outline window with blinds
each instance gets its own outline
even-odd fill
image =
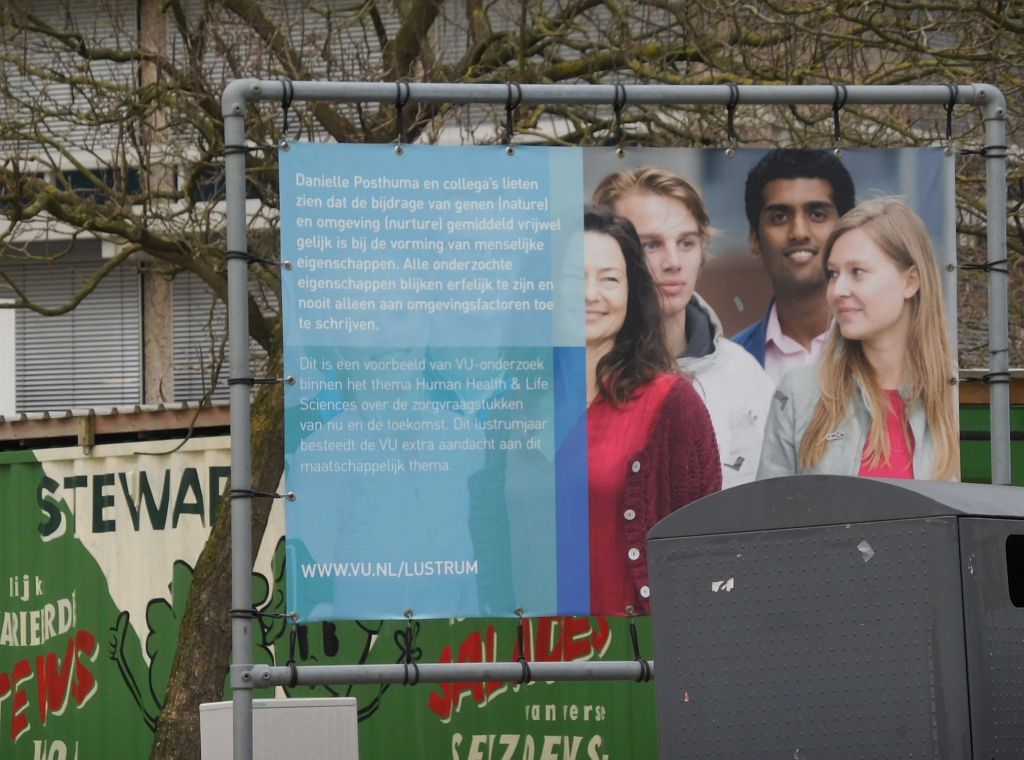
[[[142,355],[140,277],[137,268],[129,262],[109,273],[75,309],[61,316],[47,317],[23,308],[16,311],[15,346],[16,404],[18,413],[132,405],[140,403],[142,396]],[[103,264],[98,241],[78,243],[77,250],[53,262],[4,260],[4,269],[34,303],[51,309],[66,304]]]

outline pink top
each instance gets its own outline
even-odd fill
[[[866,445],[861,464],[859,475],[873,477],[914,479],[913,452],[914,445],[912,433],[906,425],[905,403],[897,390],[888,390],[887,394],[889,402],[889,409],[886,419],[887,434],[890,442],[890,455],[888,463],[882,462],[872,468],[868,463]]]
[[[831,327],[813,339],[810,349],[806,349],[802,344],[786,335],[782,331],[774,302],[769,311],[766,329],[765,361],[764,366],[766,372],[777,385],[786,372],[795,368],[816,363],[820,357]]]
[[[591,608],[593,614],[621,614],[627,604],[632,603],[634,593],[632,581],[624,563],[610,559],[625,557],[628,549],[624,534],[620,528],[626,479],[631,457],[644,448],[665,398],[679,378],[666,373],[641,387],[627,404],[615,407],[598,395],[588,409],[588,436]],[[609,572],[614,567],[622,572]]]

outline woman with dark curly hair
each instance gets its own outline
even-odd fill
[[[655,522],[684,505],[721,488],[719,453],[707,410],[687,379],[675,373],[662,332],[659,299],[634,227],[605,207],[586,206],[584,221],[584,276],[587,368],[591,605],[592,614],[649,613],[646,533]]]

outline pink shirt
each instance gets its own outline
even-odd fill
[[[774,302],[769,311],[766,332],[765,358],[764,367],[766,372],[777,385],[786,372],[792,369],[816,363],[820,357],[831,327],[813,339],[810,349],[806,349],[802,344],[786,335],[782,331]]]
[[[897,390],[888,390],[887,394],[889,401],[889,408],[886,419],[886,424],[890,447],[889,462],[880,462],[873,468],[868,462],[865,450],[858,475],[885,478],[914,478],[913,461],[913,436],[906,424],[905,403]]]

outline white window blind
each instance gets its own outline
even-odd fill
[[[129,262],[116,268],[73,310],[60,316],[46,317],[26,309],[18,309],[16,319],[16,403],[18,412],[29,412],[131,405],[140,403],[142,390],[141,361],[140,277],[137,268]],[[3,267],[32,301],[42,306],[53,308],[67,303],[103,264],[98,243],[79,244],[79,249],[54,262],[4,260]]]

